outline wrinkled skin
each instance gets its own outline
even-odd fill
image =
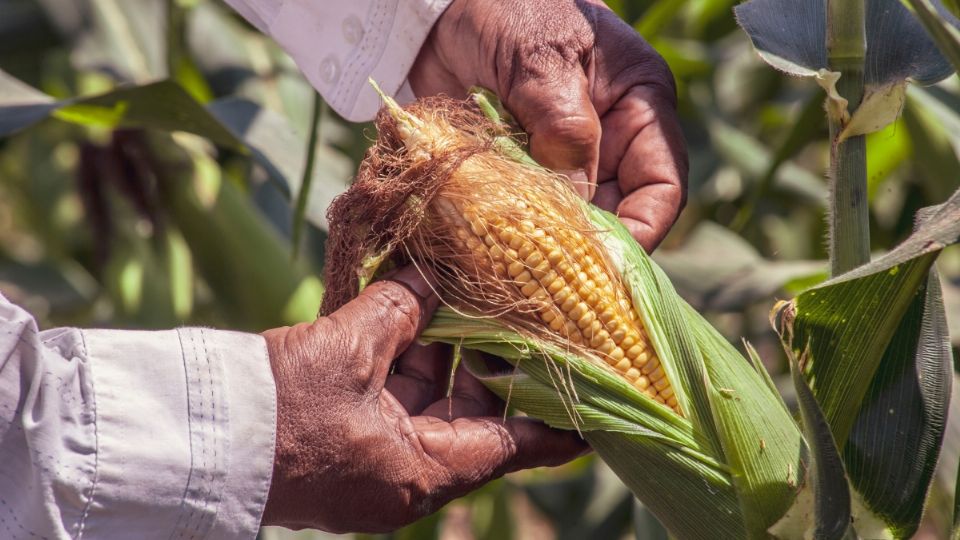
[[[442,93],[461,98],[475,84],[495,91],[529,136],[532,156],[546,166],[569,175],[582,195],[602,208],[616,212],[638,242],[651,252],[669,231],[685,201],[687,168],[686,150],[676,113],[676,94],[673,76],[662,58],[637,33],[600,2],[564,0],[455,0],[436,24],[408,78],[417,96]]]
[[[411,344],[438,304],[429,285],[411,268],[367,288],[357,299],[318,322],[264,332],[277,386],[278,416],[275,469],[262,523],[298,529],[308,527],[337,532],[379,532],[393,530],[435,511],[442,505],[512,470],[565,463],[588,449],[575,433],[556,431],[528,418],[502,418],[502,403],[469,374],[458,370],[452,400],[444,397],[449,369],[449,350]],[[650,251],[663,239],[684,204],[687,160],[677,119],[673,78],[662,59],[634,31],[600,3],[565,0],[454,0],[437,22],[408,77],[418,96],[442,93],[464,98],[469,87],[477,84],[494,90],[528,133],[534,159],[571,177],[581,194],[603,208],[617,212],[637,240]]]
[[[373,284],[340,310],[313,323],[264,332],[277,386],[278,416],[275,469],[262,524],[298,529],[309,527],[335,532],[381,532],[393,530],[439,509],[442,505],[506,473],[524,468],[562,464],[588,450],[575,432],[557,431],[529,418],[503,418],[502,402],[465,371],[457,371],[451,399],[445,397],[450,354],[442,345],[421,346],[412,343],[437,306],[437,298],[416,270],[408,266],[390,279]],[[392,374],[391,364],[399,356]]]

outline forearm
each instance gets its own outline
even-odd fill
[[[381,105],[379,98],[367,82],[368,78],[376,80],[385,91],[397,97],[402,103],[414,97],[406,78],[421,47],[434,23],[452,0],[225,0],[253,24],[276,40],[296,62],[305,76],[335,110],[350,121],[371,120]]]
[[[59,329],[38,332],[35,321],[24,311],[0,298],[0,498],[6,503],[0,510],[0,538],[6,525],[19,536],[118,538],[131,535],[141,538],[191,537],[252,538],[256,533],[268,490],[274,453],[275,393],[263,340],[258,336],[203,329],[184,329],[159,332]]]

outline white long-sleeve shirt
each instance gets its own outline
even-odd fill
[[[275,387],[263,339],[257,335],[198,328],[153,332],[63,328],[40,331],[33,316],[0,295],[0,539],[94,538],[107,539],[253,538],[257,532],[269,488],[274,456]],[[413,97],[405,77],[430,29],[450,0],[227,0],[238,12],[277,41],[292,56],[305,75],[335,110],[351,120],[367,120],[375,114],[380,102],[365,81],[371,76],[402,101]]]
[[[273,37],[295,61],[304,75],[336,111],[349,120],[360,121],[371,119],[380,107],[380,99],[367,81],[372,77],[382,88],[403,103],[414,97],[406,78],[420,48],[433,24],[452,0],[225,0],[236,10],[259,29]]]

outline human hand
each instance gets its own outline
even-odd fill
[[[686,196],[687,156],[676,112],[676,92],[673,77],[663,59],[636,32],[599,1],[579,0],[454,0],[437,22],[408,76],[415,93],[420,96],[442,93],[463,98],[468,88],[475,85],[493,89],[528,134],[532,156],[544,165],[569,176],[582,196],[600,207],[617,213],[639,243],[649,251],[656,247],[676,220]]]
[[[273,477],[262,523],[293,528],[318,528],[333,532],[388,532],[437,510],[448,501],[465,494],[506,473],[524,468],[565,463],[588,449],[575,432],[557,431],[529,418],[502,418],[502,402],[465,371],[457,371],[451,399],[444,398],[449,366],[449,351],[441,345],[420,346],[412,343],[437,306],[438,299],[413,267],[406,267],[387,281],[376,282],[338,311],[313,323],[264,332],[277,388],[277,417],[276,452]],[[391,364],[400,355],[395,370],[390,374]]]

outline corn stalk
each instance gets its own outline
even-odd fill
[[[831,145],[830,150],[830,258],[832,275],[839,275],[870,260],[869,210],[867,196],[866,161],[866,138],[860,135],[841,140],[841,134],[850,118],[862,101],[864,93],[864,62],[866,54],[865,0],[827,0],[827,49],[829,70],[840,74],[836,84],[837,92],[844,102],[834,103],[827,107]]]

